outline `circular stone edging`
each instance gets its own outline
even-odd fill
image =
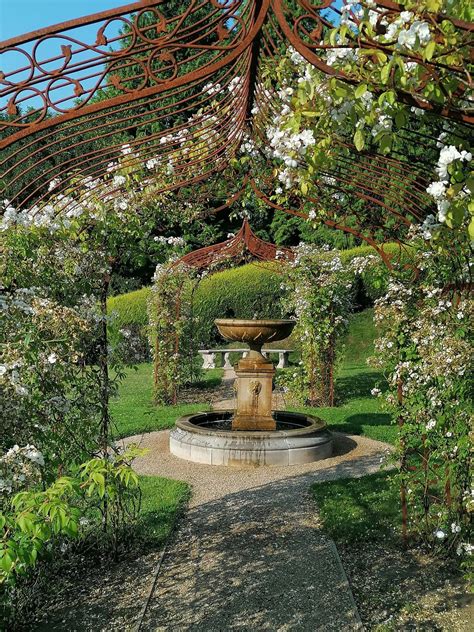
[[[284,417],[285,421],[293,420],[295,424],[305,424],[304,426],[287,430],[265,431],[244,431],[216,430],[206,427],[200,427],[199,423],[228,419],[233,415],[233,411],[215,411],[185,416],[177,420],[176,427],[170,431],[170,452],[176,456],[189,461],[211,465],[231,466],[290,465],[307,463],[327,458],[332,455],[333,447],[332,436],[323,420],[307,415],[282,411],[274,411],[273,415],[277,422]]]

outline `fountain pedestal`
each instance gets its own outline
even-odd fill
[[[246,358],[239,362],[235,371],[237,378],[236,383],[237,399],[236,412],[232,421],[232,430],[276,430],[276,422],[272,415],[272,401],[273,379],[275,371],[272,363],[267,362],[250,365]]]
[[[295,324],[292,320],[255,320],[217,319],[215,322],[221,335],[227,340],[243,342],[249,344],[250,350],[246,357],[240,360],[235,370],[236,376],[235,386],[237,395],[236,409],[232,422],[232,430],[259,431],[276,431],[276,423],[272,413],[272,401],[273,379],[275,372],[274,365],[262,355],[261,349],[265,342],[281,340],[289,335]]]

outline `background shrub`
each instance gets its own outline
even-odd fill
[[[278,264],[268,263],[253,263],[211,274],[203,279],[192,292],[193,309],[196,323],[193,335],[201,347],[222,346],[223,342],[213,324],[214,319],[223,317],[252,318],[255,314],[260,318],[279,318],[285,316],[281,303],[284,292],[281,288],[282,278],[278,270]],[[111,336],[115,347],[123,361],[140,362],[150,360],[150,354],[147,333],[147,302],[151,291],[149,287],[144,287],[139,290],[108,298],[108,312],[114,315],[111,327]],[[380,265],[371,266],[361,275],[356,283],[354,311],[372,306],[374,301],[385,293],[388,279],[388,271],[384,262],[380,258]],[[371,246],[361,246],[340,251],[341,262],[347,264],[357,257],[364,257],[377,254]],[[408,259],[408,251],[400,249],[399,244],[386,244],[383,249],[394,259]]]
[[[221,318],[280,318],[284,315],[281,300],[284,292],[281,288],[282,280],[276,264],[263,264],[254,263],[212,274],[203,279],[195,289],[192,297],[194,312],[196,319],[196,330],[195,335],[202,346],[222,345],[223,341],[214,325],[214,319]]]
[[[133,324],[136,325],[146,326],[148,322],[147,311],[147,302],[150,292],[150,287],[145,287],[128,293],[110,297],[107,302],[109,314],[114,314],[114,325],[119,328]]]
[[[150,361],[151,357],[147,333],[148,324],[147,301],[150,294],[150,287],[145,287],[138,290],[109,298],[107,302],[108,313],[111,317],[109,327],[110,340],[113,351],[121,361],[127,364],[131,364]]]

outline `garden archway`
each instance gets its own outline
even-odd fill
[[[223,3],[213,0],[206,4],[190,0],[179,10],[172,1],[143,0],[9,39],[1,44],[0,107],[0,148],[4,151],[1,179],[9,181],[3,192],[11,207],[37,214],[47,208],[51,196],[62,195],[62,212],[73,212],[78,208],[77,191],[86,183],[89,197],[121,198],[123,185],[120,177],[111,183],[106,180],[119,159],[131,174],[137,173],[136,187],[144,186],[143,164],[151,165],[145,181],[157,181],[153,194],[223,177],[246,137],[254,143],[268,143],[265,132],[283,106],[282,96],[265,88],[265,77],[272,64],[293,51],[318,71],[348,84],[355,81],[327,59],[330,53],[338,54],[338,42],[321,44],[321,36],[349,15],[354,25],[359,20],[352,9],[328,0],[316,7],[303,0],[232,0]],[[361,152],[343,138],[331,168],[321,169],[309,198],[301,191],[296,207],[275,203],[275,178],[252,175],[251,164],[245,174],[257,193],[285,212],[290,208],[308,218],[308,204],[325,206],[324,221],[329,225],[355,234],[373,245],[393,236],[394,231],[424,220],[433,210],[433,200],[426,192],[431,169],[429,163],[399,152],[390,157],[372,150]],[[419,89],[395,89],[397,99],[421,111],[433,111],[462,127],[473,123],[472,112],[462,104],[470,83],[455,62],[447,69],[458,83],[456,95],[441,109],[422,89],[447,66],[415,55],[425,74]],[[414,146],[421,140],[431,152],[438,139],[418,131],[416,113],[399,131]],[[356,46],[380,58],[390,55],[391,43],[379,43],[366,34],[356,42],[349,38],[347,51]],[[397,18],[404,6],[383,0],[374,17],[377,28],[383,29],[384,20]],[[467,38],[472,25],[456,18],[452,23]],[[371,211],[362,215],[353,206],[360,199]],[[332,191],[330,203],[316,194],[324,189]],[[226,180],[230,198],[235,184]],[[401,54],[404,60],[414,59],[409,51]],[[342,195],[347,197],[345,205],[336,201]]]
[[[155,401],[177,404],[179,388],[187,377],[182,372],[189,370],[189,375],[194,376],[197,351],[197,342],[193,330],[195,319],[193,311],[193,301],[195,291],[203,277],[250,261],[265,262],[288,262],[294,258],[291,249],[279,247],[261,239],[254,234],[246,217],[239,231],[232,237],[222,242],[193,251],[161,268],[155,276],[155,282],[150,296],[149,316],[154,357],[154,391]]]
[[[389,23],[402,18],[403,6],[387,0],[380,0],[372,29],[355,38],[349,25],[344,45],[337,40],[321,42],[346,12],[338,0],[326,0],[316,7],[305,0],[211,0],[208,4],[190,0],[179,10],[173,1],[144,0],[13,38],[1,44],[0,103],[1,179],[7,220],[78,214],[84,201],[99,199],[119,210],[126,180],[150,197],[169,191],[177,194],[196,185],[208,187],[210,199],[217,182],[224,185],[224,208],[244,194],[247,187],[271,207],[309,219],[316,208],[316,219],[351,233],[377,247],[389,239],[404,240],[412,224],[420,224],[445,206],[443,177],[456,181],[448,198],[464,195],[462,175],[447,173],[452,162],[438,160],[438,144],[443,144],[441,128],[443,119],[449,122],[449,131],[462,143],[469,135],[473,119],[467,95],[472,83],[469,69],[456,61],[439,62],[428,47],[422,53],[406,48],[399,52],[395,43],[377,39]],[[343,49],[346,55],[356,52],[373,63],[399,55],[398,67],[415,63],[422,79],[413,88],[396,81],[396,68],[388,62],[379,87],[370,92],[372,101],[382,104],[393,99],[410,108],[406,114],[394,122],[407,152],[396,147],[389,157],[381,147],[365,149],[361,134],[337,138],[324,149],[332,158],[331,164],[311,164],[311,177],[282,204],[271,159],[262,149],[276,139],[266,133],[288,101],[268,75],[270,69],[281,70],[280,62],[293,58],[307,70],[334,79],[340,92],[356,83],[368,87],[329,61],[329,54],[336,58]],[[468,48],[472,24],[431,12],[426,19],[440,34],[445,20],[458,32],[462,46]],[[419,129],[420,112],[435,113],[439,119],[436,133]],[[427,86],[437,87],[443,74],[449,74],[456,87],[446,96],[441,89],[428,93]],[[103,402],[108,403],[107,366],[104,359]],[[108,431],[107,409],[104,405],[104,452]],[[468,150],[456,150],[456,159],[467,162]],[[417,456],[426,464],[425,445],[417,446]],[[244,146],[250,160],[239,161],[239,149]],[[441,179],[429,184],[436,168]],[[181,293],[179,283],[170,295],[175,298]],[[107,358],[107,345],[102,343],[101,356]],[[170,341],[169,356],[177,352]],[[361,101],[368,90],[354,96]],[[203,217],[216,210],[203,209]],[[359,19],[351,12],[352,25]],[[117,173],[119,164],[127,176]]]

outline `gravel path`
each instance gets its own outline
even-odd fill
[[[189,510],[168,546],[140,628],[144,630],[217,632],[230,630],[315,631],[360,629],[360,621],[346,577],[334,545],[320,530],[315,506],[309,494],[311,483],[338,478],[361,476],[378,470],[388,445],[362,437],[336,436],[336,449],[333,458],[309,464],[286,467],[234,468],[196,464],[177,459],[168,450],[168,430],[130,438],[126,442],[136,442],[151,450],[147,455],[136,460],[135,467],[140,474],[158,475],[187,481],[194,488]]]

